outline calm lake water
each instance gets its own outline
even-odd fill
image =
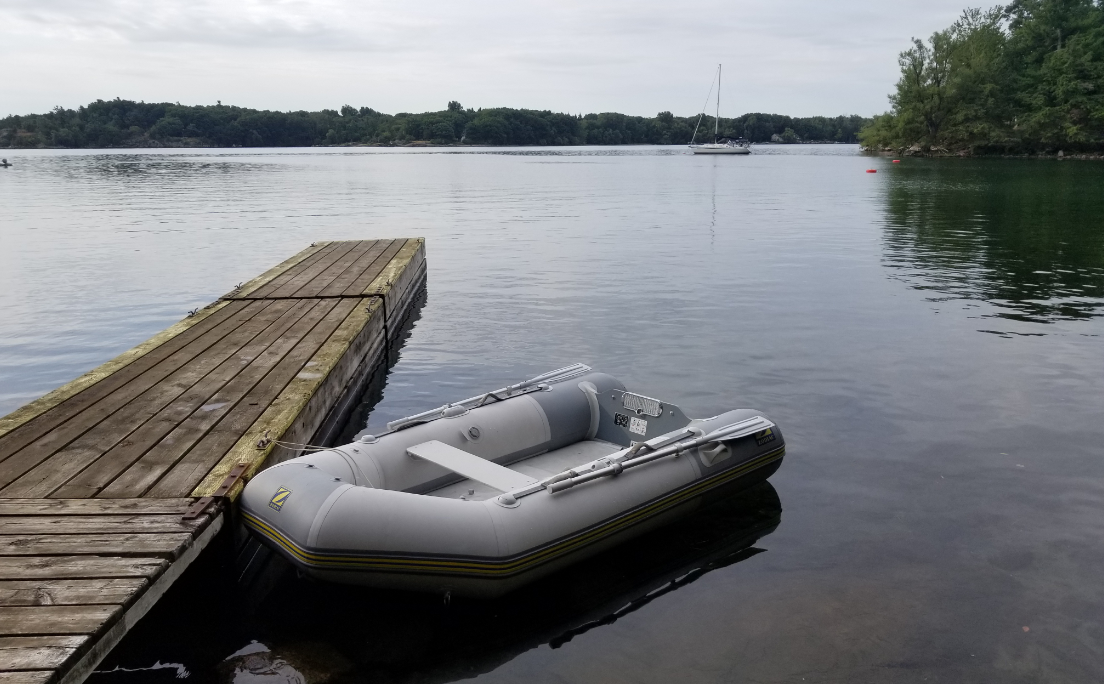
[[[316,240],[412,236],[427,237],[428,295],[369,421],[372,426],[581,360],[698,417],[742,406],[760,408],[786,430],[788,457],[769,485],[496,604],[318,586],[289,576],[253,609],[240,604],[213,559],[200,563],[101,668],[167,668],[94,675],[91,681],[224,681],[547,682],[1092,682],[1104,666],[1104,163],[1030,160],[891,160],[861,156],[852,146],[767,146],[743,158],[694,157],[678,147],[431,150],[359,149],[9,152],[13,166],[0,172],[0,413],[8,412],[141,341]]]

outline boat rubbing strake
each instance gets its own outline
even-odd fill
[[[785,450],[779,427],[756,410],[738,409],[705,419],[690,420],[673,404],[630,392],[614,378],[579,363],[524,382],[387,424],[386,433],[290,460],[256,474],[240,498],[243,518],[252,531],[308,575],[335,582],[484,596],[501,594],[696,508],[711,497],[724,495],[763,480],[778,468]]]

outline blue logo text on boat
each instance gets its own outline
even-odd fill
[[[280,487],[269,501],[269,507],[275,510],[279,511],[282,507],[291,493],[291,491],[284,487]]]

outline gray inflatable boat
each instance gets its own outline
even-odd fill
[[[579,363],[514,385],[387,424],[387,432],[283,462],[255,475],[241,497],[242,518],[251,530],[309,576],[341,583],[487,597],[497,596],[697,508],[713,497],[725,496],[768,478],[780,465],[786,447],[778,427],[759,412],[742,408],[704,419],[689,420],[677,406],[628,391],[614,378]]]

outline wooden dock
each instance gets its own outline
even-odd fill
[[[407,313],[426,275],[423,239],[400,239],[317,243],[133,349],[0,420],[0,684],[70,683],[83,681],[225,525],[221,498],[196,515],[196,503],[225,486],[231,500],[255,471],[298,454],[275,442],[318,443],[337,433],[347,410],[372,372],[385,359],[392,334]]]

